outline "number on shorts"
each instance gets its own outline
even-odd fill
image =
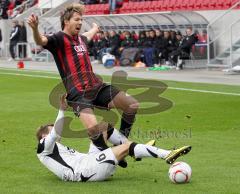
[[[98,156],[100,157],[95,159],[99,162],[100,162],[104,160],[105,158],[106,160],[106,155],[103,153]]]

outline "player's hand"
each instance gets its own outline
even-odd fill
[[[34,30],[38,28],[39,20],[38,21],[38,16],[37,16],[33,14],[31,14],[27,20],[27,22],[32,29]]]
[[[67,96],[67,94],[63,94],[65,95],[60,96],[60,110],[66,111],[64,110],[66,110],[68,106],[66,98]]]
[[[94,23],[92,23],[92,27],[94,30],[95,28],[97,32],[100,32],[100,28],[98,24]]]

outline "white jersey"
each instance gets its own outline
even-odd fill
[[[90,147],[89,154],[80,153],[61,144],[61,143],[56,142],[60,140],[60,137],[56,131],[56,129],[59,133],[62,125],[63,124],[55,122],[54,126],[48,135],[40,140],[37,151],[37,155],[42,164],[61,179],[65,181],[84,181],[82,182],[91,181],[99,181],[104,180],[114,174],[115,168],[118,163],[111,149],[110,148],[103,151],[99,151],[92,143]],[[63,117],[63,113],[60,112],[57,121],[61,121]]]

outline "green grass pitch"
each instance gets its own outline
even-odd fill
[[[165,81],[171,88],[161,95],[174,102],[174,106],[165,112],[149,115],[138,115],[131,138],[136,141],[145,142],[152,138],[157,130],[162,130],[162,135],[155,135],[158,147],[167,148],[188,144],[192,145],[192,151],[187,155],[179,159],[190,164],[193,170],[192,181],[188,184],[177,185],[170,182],[167,175],[169,166],[164,161],[150,158],[144,159],[140,162],[134,162],[131,158],[127,159],[129,165],[127,169],[118,168],[114,176],[107,181],[96,183],[81,183],[63,182],[41,165],[36,156],[36,148],[37,144],[35,136],[36,128],[42,124],[54,121],[58,111],[49,105],[48,98],[49,93],[59,81],[57,74],[23,71],[17,71],[0,69],[0,102],[1,106],[0,117],[0,193],[22,193],[26,194],[35,193],[116,193],[137,193],[202,193],[239,193],[240,187],[240,151],[240,96],[177,90],[173,88],[187,88],[240,94],[240,86],[231,86],[207,84],[186,83]],[[88,148],[89,140],[76,138],[62,138],[63,143],[79,151],[86,152]],[[81,128],[80,122],[75,119],[73,125],[77,128]],[[104,77],[108,82],[110,77]],[[13,74],[24,74],[24,76]],[[130,91],[134,93],[140,91]]]

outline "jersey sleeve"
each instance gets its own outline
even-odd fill
[[[60,110],[59,110],[57,118],[54,125],[52,129],[48,135],[39,141],[37,153],[39,154],[42,153],[47,154],[51,154],[53,151],[56,141],[60,141],[61,137],[62,129],[63,131],[64,117],[64,111]]]
[[[47,45],[43,46],[43,48],[48,50],[52,52],[55,51],[58,46],[59,37],[59,33],[55,33],[50,35],[45,35],[45,36],[48,40]]]
[[[88,47],[89,42],[88,41],[87,37],[83,35],[80,36],[85,45]]]

